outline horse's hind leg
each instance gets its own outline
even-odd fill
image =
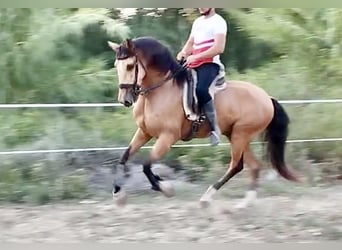
[[[257,191],[259,176],[262,164],[261,163],[255,156],[251,150],[249,145],[244,153],[244,158],[245,162],[249,168],[251,177],[251,181],[250,183],[244,199],[242,202],[237,205],[237,208],[244,208],[252,204],[256,201],[257,195]]]
[[[244,132],[240,130],[233,131],[230,138],[231,142],[231,160],[230,165],[228,169],[224,175],[214,185],[210,186],[206,192],[202,196],[200,199],[201,206],[208,206],[211,201],[214,194],[228,181],[243,169],[244,152],[250,140],[250,136]]]

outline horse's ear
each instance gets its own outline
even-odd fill
[[[116,43],[109,41],[107,42],[109,46],[110,48],[111,46],[112,50],[116,51],[119,47],[120,45]]]
[[[132,41],[132,40],[127,38],[125,41],[125,45],[129,50],[134,51],[134,45]]]

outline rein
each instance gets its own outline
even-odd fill
[[[144,89],[140,89],[140,94],[143,95],[144,95],[160,87],[168,81],[175,77],[175,76],[183,70],[185,69],[182,66],[181,68],[177,70],[177,71],[172,74],[170,74],[164,79],[158,83],[150,87]]]

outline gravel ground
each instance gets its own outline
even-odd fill
[[[65,204],[54,204],[42,206],[16,205],[0,205],[0,242],[84,242],[88,241],[109,242],[242,242],[314,242],[330,240],[342,240],[342,185],[337,185],[333,187],[307,188],[300,192],[281,192],[277,195],[272,195],[262,192],[255,205],[244,210],[238,210],[233,207],[241,198],[228,197],[229,188],[219,194],[209,209],[199,209],[198,197],[201,193],[192,186],[183,189],[177,188],[177,195],[172,198],[166,198],[159,194],[152,191],[144,191],[139,194],[130,194],[128,203],[124,208],[117,207],[111,199],[89,202],[77,202]],[[202,186],[201,192],[207,187]]]

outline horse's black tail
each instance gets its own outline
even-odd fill
[[[265,140],[267,143],[267,155],[270,160],[272,165],[278,172],[281,176],[288,180],[298,182],[300,181],[298,177],[288,169],[285,163],[285,152],[286,142],[288,135],[288,128],[290,121],[289,117],[284,109],[277,100],[271,98],[274,108],[274,114],[273,118],[271,122],[268,126],[265,132]]]

